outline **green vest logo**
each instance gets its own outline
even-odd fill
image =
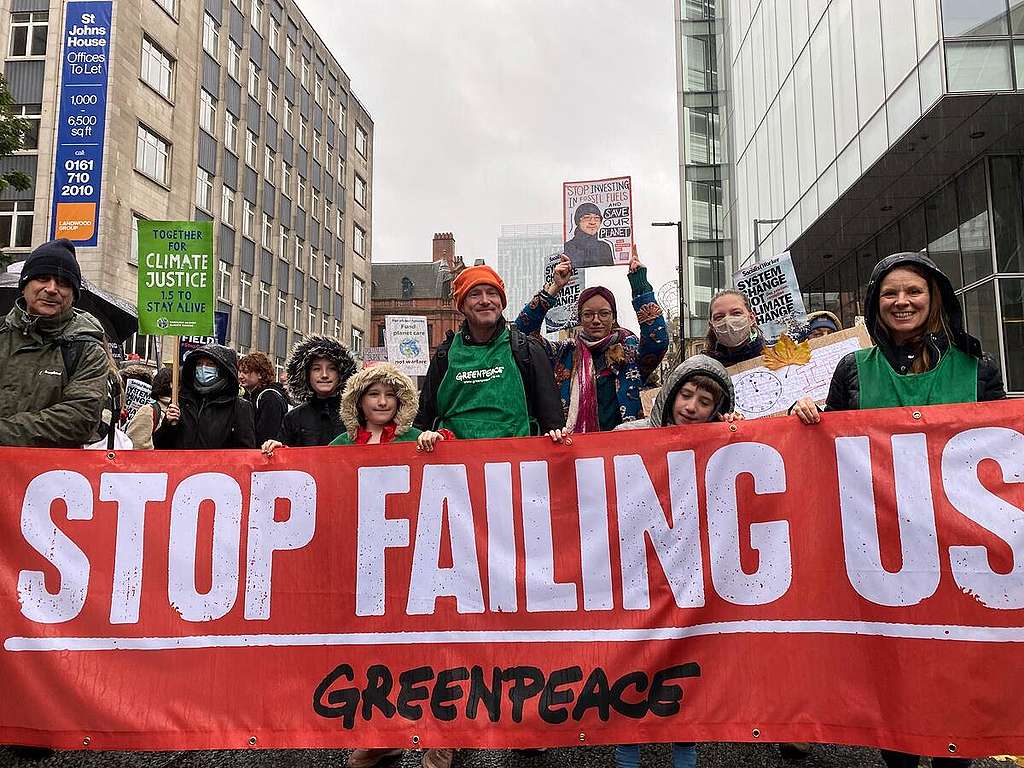
[[[463,371],[458,373],[455,378],[461,383],[470,384],[486,383],[501,378],[505,369],[505,365],[488,368]]]

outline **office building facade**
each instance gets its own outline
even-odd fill
[[[501,226],[493,265],[505,282],[508,306],[505,316],[514,319],[518,313],[544,283],[545,266],[550,255],[561,252],[564,244],[561,224],[518,224]]]
[[[830,309],[850,325],[863,311],[864,290],[874,264],[895,251],[926,251],[951,276],[964,306],[968,328],[1000,363],[1010,392],[1024,394],[1024,201],[1021,166],[1024,151],[1024,6],[1007,0],[729,0],[714,7],[718,70],[721,77],[722,201],[723,269],[726,274],[764,254],[791,251],[808,309]],[[678,24],[688,4],[679,7]]]
[[[360,351],[369,330],[372,217],[373,120],[352,93],[350,79],[297,6],[288,0],[118,0],[107,7],[112,16],[108,33],[105,129],[101,137],[102,178],[97,180],[96,245],[78,247],[84,274],[99,286],[134,303],[136,291],[135,231],[139,220],[213,220],[215,236],[217,309],[229,315],[228,343],[242,351],[263,350],[281,363],[296,339],[312,333],[333,335]],[[67,192],[54,184],[58,118],[72,84],[60,80],[74,50],[73,34],[92,34],[68,14],[83,7],[54,0],[0,0],[0,45],[5,54],[4,71],[19,113],[34,124],[28,147],[2,164],[28,172],[34,183],[26,193],[7,188],[0,201],[0,245],[17,258],[51,237],[56,195]],[[134,339],[132,350],[153,357],[152,340]]]

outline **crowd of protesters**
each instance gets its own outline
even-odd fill
[[[119,433],[135,449],[188,449],[261,448],[268,456],[278,449],[308,446],[350,446],[411,442],[427,452],[446,440],[546,435],[556,442],[578,433],[682,426],[739,419],[728,367],[760,356],[767,345],[748,297],[735,290],[720,291],[710,302],[705,352],[685,359],[667,375],[648,413],[643,412],[640,395],[669,348],[669,331],[635,248],[626,272],[640,335],[621,327],[614,292],[600,285],[584,290],[577,303],[579,326],[567,339],[551,343],[538,333],[574,270],[570,258],[562,257],[551,278],[510,323],[504,318],[507,300],[503,278],[486,264],[464,268],[452,282],[453,301],[465,322],[437,348],[419,392],[410,378],[386,362],[360,370],[352,353],[336,339],[310,335],[295,345],[286,362],[287,391],[276,383],[274,366],[262,352],[241,357],[225,346],[211,343],[190,353],[182,363],[179,390],[173,393],[170,370],[127,369],[118,376],[99,322],[74,306],[81,290],[81,274],[72,243],[60,239],[40,246],[26,260],[19,283],[21,295],[0,326],[0,446],[63,447],[115,446]],[[806,398],[792,406],[794,417],[811,428],[825,411],[985,401],[1006,398],[998,366],[964,328],[961,306],[949,279],[926,255],[901,252],[880,260],[871,276],[864,305],[865,324],[874,346],[842,357],[823,408]],[[126,379],[150,379],[152,398],[129,419],[118,420]],[[374,768],[401,757],[401,749],[356,749],[348,759],[349,768]],[[812,340],[843,329],[835,314],[819,311],[810,315],[803,336]],[[673,747],[673,768],[697,765],[694,744],[681,742]],[[423,754],[425,768],[450,768],[455,750],[431,749]],[[614,753],[617,768],[635,768],[640,758],[637,745],[623,745]],[[888,768],[918,765],[918,756],[882,751]],[[805,757],[809,745],[782,745],[786,757]],[[934,766],[968,766],[967,758],[933,758]]]

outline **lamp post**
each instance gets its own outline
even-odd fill
[[[754,239],[754,260],[755,264],[760,263],[760,247],[761,243],[760,234],[760,229],[761,225],[770,224],[780,224],[784,219],[753,219]]]
[[[685,285],[685,259],[682,220],[673,222],[652,222],[652,227],[677,227],[678,256],[677,267],[678,294],[679,304],[678,311],[679,315],[680,350],[681,348],[680,361],[686,358],[686,349],[688,320],[686,316]]]

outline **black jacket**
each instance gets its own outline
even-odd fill
[[[564,427],[564,416],[550,361],[541,343],[536,339],[524,334],[512,325],[508,325],[513,356],[524,383],[527,407],[530,420],[536,423],[540,434]],[[438,418],[436,396],[448,368],[448,352],[454,338],[454,332],[449,332],[444,342],[440,345],[431,361],[420,395],[419,411],[414,422],[415,427],[422,430],[434,430]],[[460,330],[464,343],[470,345],[475,344],[465,322]],[[499,335],[506,326],[506,321],[502,317],[494,333]]]
[[[931,360],[936,364],[952,344],[965,353],[978,359],[977,401],[1005,400],[1006,396],[998,366],[990,356],[983,353],[979,340],[968,334],[964,328],[961,305],[948,278],[929,257],[917,252],[891,254],[879,262],[873,270],[865,293],[865,321],[869,334],[895,372],[902,374],[908,373],[915,359],[927,349]],[[879,322],[879,300],[881,283],[886,274],[900,266],[913,266],[931,275],[938,285],[949,328],[949,338],[944,334],[928,334],[920,344],[909,347],[895,345],[891,342]],[[854,352],[841,359],[833,375],[826,403],[826,410],[852,410],[860,408],[860,384]]]
[[[251,404],[240,396],[237,375],[237,355],[232,349],[216,344],[208,344],[190,353],[182,366],[179,402],[181,417],[176,424],[171,424],[165,419],[153,434],[154,448],[159,449],[179,449],[196,450],[242,448],[257,448]],[[221,372],[220,384],[215,390],[205,394],[197,391],[195,380],[196,360],[202,356],[210,357],[216,363]]]
[[[327,398],[314,398],[291,410],[284,416],[278,440],[286,446],[297,447],[326,446],[346,430],[340,415],[340,394]]]
[[[611,266],[615,265],[614,256],[610,244],[593,236],[587,234],[577,229],[573,237],[564,243],[564,254],[569,257],[574,268],[581,269],[598,266]]]
[[[282,427],[282,422],[288,410],[288,401],[283,387],[279,384],[275,383],[268,386],[256,389],[252,392],[246,394],[246,398],[254,410],[256,443],[261,446],[266,440],[277,439]]]
[[[705,353],[723,365],[729,367],[761,356],[764,352],[765,344],[764,339],[759,333],[755,338],[744,343],[737,347],[731,348],[717,342],[707,349]]]

